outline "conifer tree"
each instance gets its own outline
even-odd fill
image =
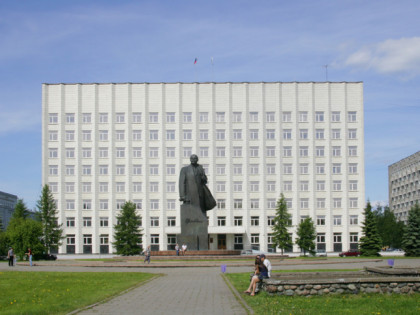
[[[362,233],[363,235],[360,239],[359,247],[360,247],[361,256],[380,256],[379,252],[381,251],[382,245],[381,247],[382,241],[377,228],[377,225],[370,201],[368,201],[367,205],[364,212],[365,217],[362,228]]]
[[[136,206],[133,202],[129,201],[122,206],[121,213],[117,217],[117,223],[114,227],[115,234],[114,235],[115,242],[112,242],[116,249],[117,254],[125,256],[133,255],[137,255],[141,253],[141,231],[140,227],[141,223],[141,216],[136,213]]]
[[[313,222],[311,218],[307,217],[300,223],[297,230],[297,234],[298,238],[296,240],[296,244],[303,250],[304,254],[304,256],[306,256],[306,252],[313,254],[315,253],[315,248],[316,230]]]
[[[59,246],[63,238],[63,233],[62,224],[59,225],[57,216],[58,212],[57,210],[56,203],[50,190],[47,184],[43,188],[39,201],[37,203],[37,207],[39,210],[39,215],[42,225],[42,239],[46,250],[48,254],[51,253],[51,248],[55,248]]]
[[[420,256],[420,204],[415,204],[417,205],[413,206],[409,212],[408,217],[407,225],[406,225],[402,243],[402,247],[405,252],[405,256]]]
[[[26,206],[23,200],[24,199],[18,199],[18,200],[15,206],[15,209],[12,215],[12,218],[19,218],[26,219],[29,215],[29,211]]]
[[[281,249],[281,254],[283,255],[285,249],[290,248],[293,244],[293,243],[288,230],[288,227],[291,227],[291,215],[287,209],[287,204],[283,194],[281,194],[281,198],[277,202],[276,215],[274,219],[274,225],[272,226],[273,242],[276,246]]]

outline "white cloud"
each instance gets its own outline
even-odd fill
[[[400,74],[408,77],[412,77],[420,74],[420,37],[410,37],[412,38],[391,39],[368,46],[363,47],[349,56],[344,63],[347,66],[353,66],[366,69],[372,69],[380,73],[391,74]]]
[[[38,111],[36,112],[29,110],[12,111],[6,112],[0,109],[1,114],[0,117],[0,135],[16,132],[22,131],[35,130],[39,130],[41,125],[40,116]]]

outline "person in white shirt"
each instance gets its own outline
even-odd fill
[[[187,250],[187,245],[184,243],[182,246],[182,255],[184,256]]]
[[[261,260],[266,267],[268,272],[268,278],[272,277],[271,276],[271,272],[272,268],[271,263],[266,257],[264,254],[261,254],[260,257]]]

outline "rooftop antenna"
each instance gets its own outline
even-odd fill
[[[328,82],[328,64],[324,65],[323,67],[325,67],[326,75],[326,82]]]

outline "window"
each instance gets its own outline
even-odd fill
[[[300,132],[300,138],[301,140],[305,140],[308,139],[308,130],[306,129],[300,129],[299,134]]]
[[[250,156],[253,157],[258,157],[259,155],[259,148],[257,147],[250,147]]]
[[[341,164],[335,163],[333,165],[333,174],[341,174]]]
[[[332,129],[332,139],[340,139],[341,137],[341,130],[339,129]]]
[[[336,157],[340,157],[341,155],[341,147],[339,146],[333,146],[332,149],[332,156]]]
[[[251,129],[250,132],[250,140],[258,140],[258,137],[259,133],[258,129]]]
[[[251,199],[251,203],[250,206],[251,204],[251,209],[259,209],[259,199]]]
[[[74,141],[75,139],[75,131],[70,130],[66,130],[65,134],[66,136],[66,141]]]
[[[159,154],[159,148],[157,147],[150,147],[149,150],[149,157],[152,158],[158,158]]]
[[[225,209],[226,207],[226,203],[225,199],[217,199],[217,208],[220,209]]]
[[[217,123],[221,123],[225,122],[225,112],[216,112],[216,121]]]
[[[125,148],[123,147],[117,147],[116,150],[116,157],[119,158],[124,158],[125,156]]]
[[[226,188],[226,182],[218,181],[220,182],[216,182],[216,191],[219,192],[225,192]]]
[[[91,168],[92,169],[91,165],[83,165],[82,168],[82,175],[88,176],[92,174]]]
[[[75,227],[75,217],[67,217],[66,220],[66,226],[69,227]]]
[[[100,217],[100,227],[108,227],[109,225],[109,218],[107,217]]]
[[[156,245],[158,246],[159,244],[159,234],[151,234],[151,244]]]
[[[234,188],[234,192],[242,192],[242,181],[234,181],[233,188]]]
[[[316,138],[317,140],[321,140],[324,139],[324,129],[316,129]]]
[[[175,123],[175,113],[173,112],[166,112],[166,123]]]
[[[325,198],[317,198],[317,208],[320,209],[324,209],[325,207]]]
[[[82,141],[89,141],[93,140],[91,138],[91,131],[89,130],[83,130],[82,133]]]
[[[274,181],[268,181],[267,184],[267,191],[270,192],[275,192],[276,190],[276,182]]]
[[[58,124],[58,114],[56,113],[50,113],[49,116],[49,124]]]
[[[159,192],[159,183],[157,182],[150,182],[149,185],[150,192]]]
[[[58,141],[58,131],[49,131],[49,141]]]
[[[274,140],[275,138],[275,130],[273,129],[267,129],[266,132],[266,139],[269,140]]]
[[[324,146],[317,146],[316,149],[316,156],[319,157],[324,157],[325,153]]]
[[[341,181],[342,180],[334,180],[333,183],[333,191],[340,191],[342,190]]]
[[[157,199],[151,199],[150,202],[150,209],[153,210],[158,210],[159,208],[159,200]]]
[[[100,210],[108,210],[109,208],[108,204],[108,200],[103,199],[101,200],[100,201]]]
[[[216,167],[216,174],[219,175],[225,175],[226,171],[226,167],[225,164],[217,164]]]
[[[176,204],[175,199],[168,199],[167,202],[167,210],[175,210],[175,208]]]
[[[170,226],[176,226],[176,217],[170,216],[172,217],[167,217],[167,225]]]
[[[99,130],[99,140],[102,141],[108,141],[108,131],[106,130]]]
[[[290,129],[283,129],[283,139],[286,140],[291,140],[292,138],[292,130]]]
[[[251,181],[250,184],[250,191],[253,192],[258,192],[259,190],[259,182],[257,181]]]
[[[292,181],[285,181],[283,184],[283,190],[286,191],[292,191]]]
[[[125,113],[116,113],[116,123],[125,123]]]
[[[234,129],[233,132],[233,139],[236,140],[242,140],[242,130],[240,129]]]
[[[325,226],[325,217],[324,215],[321,215],[317,216],[317,225],[323,226],[324,224]]]
[[[342,222],[341,215],[334,215],[333,218],[333,225],[336,226],[341,226],[342,224]]]
[[[183,157],[186,158],[190,158],[190,157],[192,154],[192,148],[190,147],[183,147]]]
[[[307,181],[301,181],[300,184],[300,190],[303,191],[309,191],[309,182]]]
[[[234,219],[234,226],[242,226],[243,224],[243,217],[241,216],[235,216]]]
[[[141,140],[142,132],[141,130],[133,130],[132,133],[132,137],[133,141],[139,141]]]
[[[50,189],[52,193],[57,193],[58,191],[58,183],[56,182],[50,182],[49,185]]]
[[[225,130],[223,129],[217,129],[216,132],[216,139],[219,140],[225,140]]]
[[[354,198],[349,198],[349,207],[352,208],[357,208],[358,206],[358,198],[356,197]]]
[[[242,121],[242,113],[240,112],[233,112],[233,122],[237,123]]]
[[[138,210],[141,210],[142,208],[142,200],[133,200],[133,202],[136,206],[137,211]]]
[[[75,122],[75,114],[73,113],[67,113],[65,114],[66,122],[66,123],[70,124],[74,124]]]
[[[153,227],[158,227],[159,225],[159,217],[150,217],[150,226]]]
[[[333,111],[331,115],[331,121],[334,122],[340,122],[340,112],[336,111]]]
[[[307,174],[309,173],[309,169],[308,164],[300,164],[300,174]]]
[[[69,183],[65,183],[65,189],[66,193],[74,193],[75,189],[75,185],[74,182],[67,182]]]
[[[200,112],[199,115],[199,119],[200,123],[207,123],[208,121],[208,112]]]
[[[208,140],[209,138],[208,130],[206,129],[200,129],[199,133],[200,139],[201,140]]]
[[[252,122],[258,122],[258,112],[250,112],[249,115],[249,121]]]
[[[200,157],[208,157],[209,155],[209,147],[200,147]]]
[[[169,158],[174,158],[175,156],[175,148],[173,147],[167,147],[166,150],[166,157]]]
[[[267,146],[266,149],[266,156],[269,157],[275,157],[275,147],[273,146]]]
[[[66,165],[66,175],[75,175],[75,166],[73,165]],[[55,167],[53,166],[50,166],[50,171],[50,175],[57,175],[58,173],[58,166],[56,166],[55,165],[56,169],[57,173],[56,174],[52,174],[51,171],[52,171],[51,167]]]
[[[300,201],[300,205],[301,209],[308,209],[309,207],[309,199],[307,198],[302,198]]]
[[[316,187],[317,191],[325,191],[325,181],[317,181],[316,183]]]
[[[140,182],[133,182],[133,192],[136,193],[142,192],[142,183]]]
[[[356,163],[350,163],[349,166],[349,173],[352,174],[356,174],[358,171],[358,164]]]
[[[82,185],[82,192],[85,193],[90,193],[91,191],[91,182],[83,182]]]
[[[66,148],[65,150],[66,154],[66,158],[75,158],[75,149],[73,148]],[[58,156],[58,149],[52,149],[55,150],[55,151]]]
[[[274,216],[267,216],[267,225],[269,226],[273,226],[274,224]]]
[[[226,226],[226,217],[224,216],[220,216],[218,217],[217,218],[217,225],[220,226]]]
[[[257,216],[251,216],[251,226],[259,226],[259,217]]]
[[[324,122],[324,112],[320,111],[317,111],[315,114],[315,118],[316,122]]]
[[[183,122],[186,123],[191,123],[192,121],[192,113],[190,112],[183,112]]]
[[[108,113],[99,113],[99,123],[108,123]]]
[[[140,147],[133,147],[133,157],[136,158],[141,158],[142,154],[142,148]]]
[[[349,111],[348,114],[348,122],[355,122],[357,121],[356,112],[354,111]]]
[[[83,217],[83,226],[86,227],[91,227],[92,225],[92,218],[90,217]]]
[[[357,137],[357,129],[349,129],[348,132],[348,139],[356,139]]]
[[[350,225],[358,225],[358,216],[356,215],[350,215]]]
[[[250,167],[250,174],[254,175],[258,175],[259,173],[259,165],[257,164],[251,164]]]
[[[254,245],[259,245],[259,234],[251,234],[251,244]]]
[[[160,140],[159,139],[159,134],[158,130],[150,130],[149,133],[149,140],[154,141]]]
[[[149,122],[152,123],[158,123],[158,113],[156,112],[150,112],[149,115]]]
[[[275,168],[275,164],[267,164],[267,174],[273,175],[276,174]]]
[[[125,191],[125,183],[123,182],[117,182],[116,185],[116,192],[119,193],[124,193]]]
[[[274,198],[271,198],[267,199],[267,208],[270,209],[275,209],[276,207],[276,200]]]
[[[225,157],[225,147],[216,147],[216,156],[219,157]]]
[[[242,175],[242,165],[240,164],[234,164],[233,167],[234,175]]]
[[[349,190],[352,191],[357,191],[358,189],[358,181],[356,180],[350,180],[349,183]]]
[[[316,173],[319,174],[325,174],[325,164],[321,163],[317,164],[316,165]]]
[[[242,199],[234,199],[234,209],[242,209]]]
[[[299,146],[300,157],[308,157],[308,147],[306,146],[301,146],[300,148]]]
[[[82,158],[90,158],[92,157],[91,152],[92,152],[91,148],[82,148]]]
[[[292,155],[292,147],[288,146],[284,147],[283,148],[283,157],[291,157]]]
[[[300,111],[299,114],[299,122],[308,122],[308,112],[306,111]]]
[[[104,193],[108,192],[108,182],[100,182],[99,185],[99,192]]]
[[[282,115],[282,121],[285,122],[291,122],[291,112],[283,112]]]
[[[132,116],[133,123],[141,123],[142,117],[142,113],[140,112],[134,112],[133,111]]]
[[[341,198],[333,198],[333,208],[341,208]]]
[[[108,158],[108,148],[100,147],[99,150],[99,157],[102,158]]]
[[[125,175],[125,165],[116,165],[116,174],[119,175]]]
[[[237,147],[233,147],[233,156],[236,157],[242,157],[242,147],[235,146]]]
[[[348,155],[351,156],[357,156],[357,146],[349,146],[348,149]]]
[[[292,164],[284,164],[283,166],[283,170],[284,174],[292,174]]]
[[[175,192],[175,182],[167,182],[167,192]]]
[[[266,122],[275,122],[275,112],[266,112]]]
[[[322,243],[320,244],[325,244],[325,233],[318,233],[317,236],[317,242],[318,244]]]
[[[73,200],[66,200],[66,210],[75,210],[75,201]]]
[[[350,243],[358,243],[358,234],[357,232],[355,233],[350,233]]]
[[[142,173],[142,165],[136,164],[134,165],[133,166],[133,175],[141,175]]]

